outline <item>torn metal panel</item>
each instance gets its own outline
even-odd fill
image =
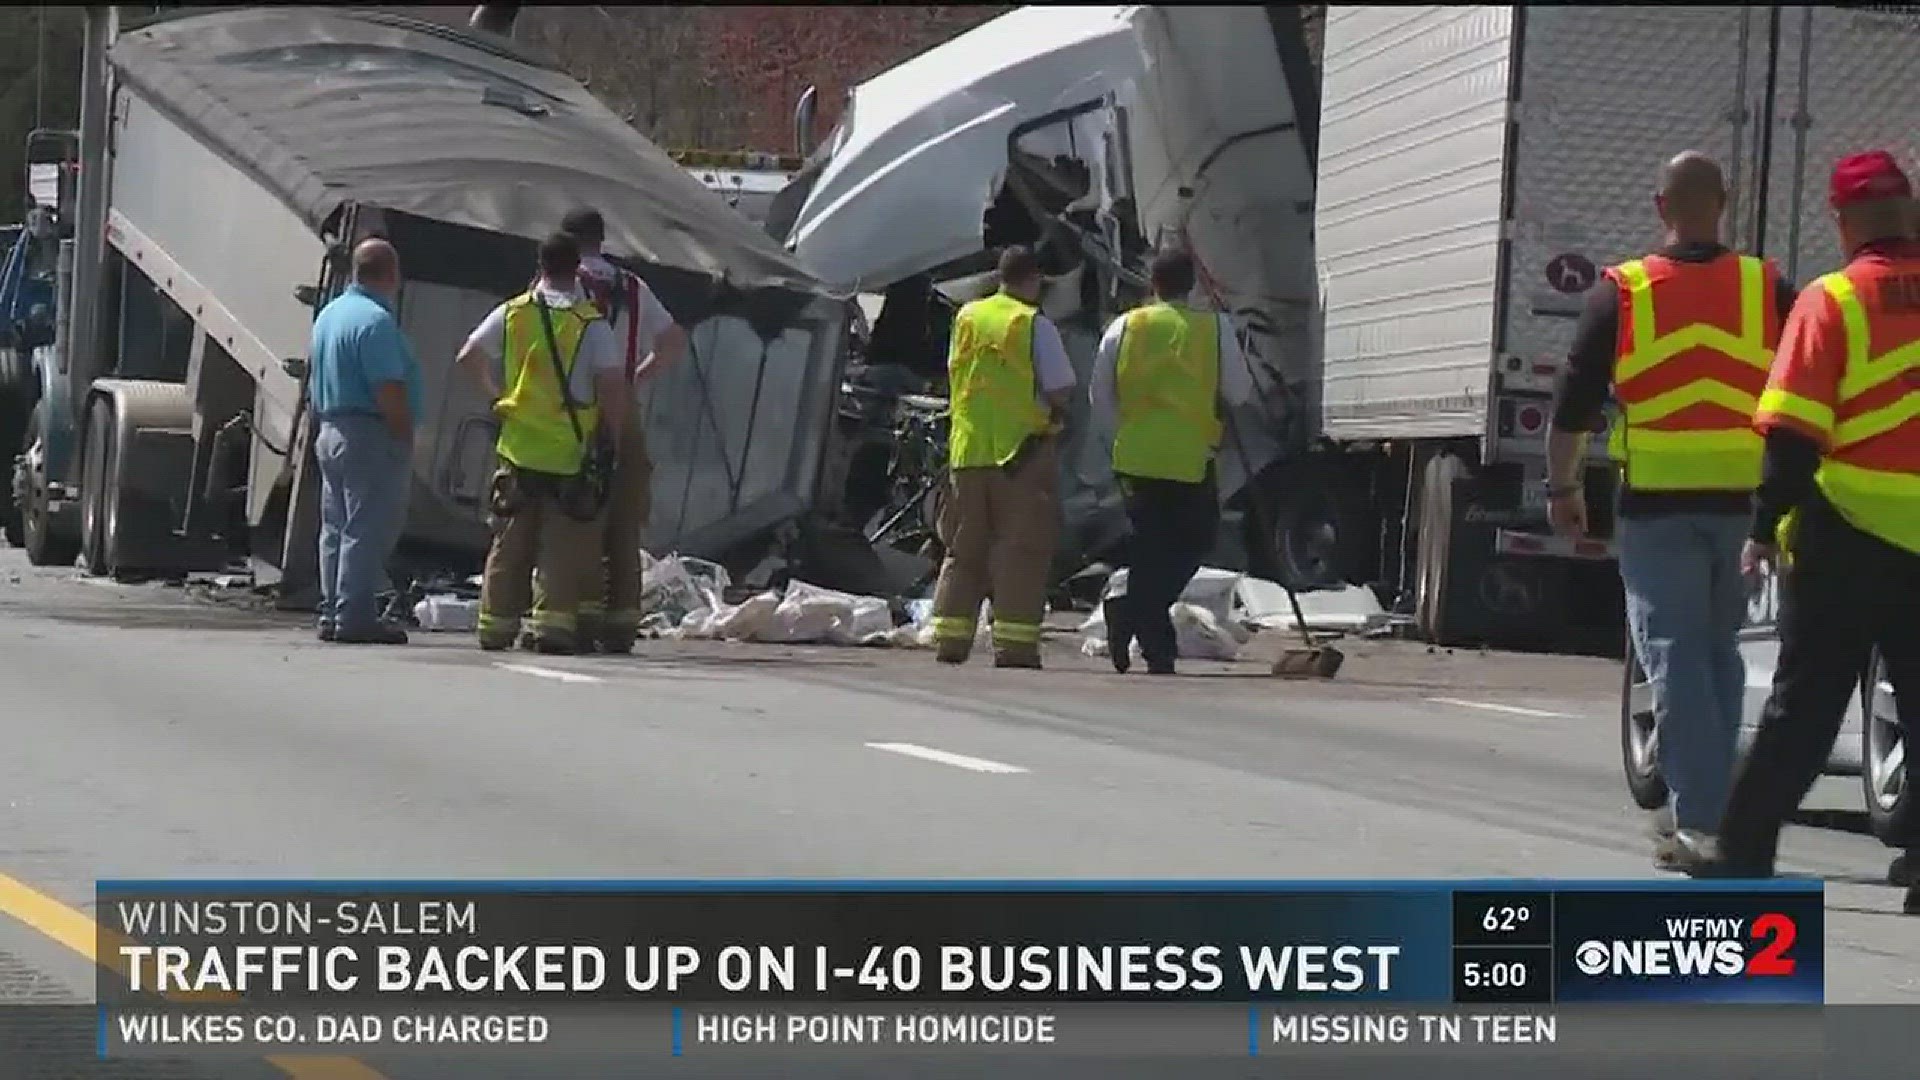
[[[995,198],[1006,163],[1007,138],[1016,126],[1062,105],[1098,98],[1140,70],[1141,60],[1129,28],[1137,8],[1128,6],[1022,7],[857,86],[841,124],[823,145],[824,167],[804,181],[812,186],[788,235],[788,245],[812,271],[846,289],[879,290],[901,278],[977,254],[982,249],[982,214]]]

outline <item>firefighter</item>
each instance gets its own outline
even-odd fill
[[[1597,428],[1610,395],[1621,408],[1609,438],[1610,455],[1623,472],[1615,532],[1633,650],[1652,683],[1660,770],[1671,792],[1671,817],[1657,822],[1654,861],[1662,869],[1681,869],[1690,855],[1709,854],[1731,779],[1745,697],[1745,667],[1737,645],[1746,614],[1746,587],[1738,564],[1752,492],[1760,477],[1761,441],[1750,426],[1792,293],[1769,263],[1729,251],[1719,240],[1727,198],[1721,168],[1702,153],[1686,152],[1668,162],[1654,203],[1668,233],[1662,250],[1611,268],[1590,296],[1561,384],[1548,442],[1548,508],[1556,532],[1577,537],[1587,533],[1587,507],[1581,482],[1589,433]]]
[[[628,417],[619,443],[603,527],[604,573],[591,571],[577,612],[579,648],[613,654],[631,653],[637,636],[643,585],[640,553],[642,537],[650,512],[652,467],[645,440],[638,394],[641,384],[674,363],[685,350],[687,334],[639,276],[609,261],[602,251],[606,223],[598,210],[582,206],[564,216],[560,231],[576,239],[582,254],[576,278],[580,295],[601,312],[623,357],[623,369],[635,407]],[[533,599],[536,618],[546,605],[546,589],[537,572]]]
[[[1154,301],[1116,318],[1102,337],[1091,383],[1090,400],[1098,419],[1117,418],[1111,464],[1123,495],[1130,524],[1126,593],[1104,602],[1111,663],[1120,674],[1130,670],[1130,645],[1137,636],[1150,674],[1174,674],[1178,639],[1169,612],[1213,545],[1218,520],[1218,500],[1213,458],[1222,434],[1222,376],[1228,365],[1245,365],[1224,315],[1190,309],[1186,303],[1196,284],[1197,268],[1192,255],[1177,250],[1158,255],[1149,269]]]
[[[1037,309],[1044,279],[1033,250],[1016,247],[1005,250],[998,263],[999,291],[963,306],[956,318],[949,355],[950,419],[948,492],[939,512],[938,533],[946,552],[935,593],[933,626],[937,660],[952,664],[965,663],[975,639],[982,600],[990,600],[995,667],[1037,668],[1046,585],[1058,532],[1058,460],[1055,442],[1076,377],[1056,326]]]
[[[1765,436],[1765,461],[1742,561],[1754,575],[1777,563],[1782,569],[1781,643],[1773,684],[1753,745],[1735,780],[1721,829],[1718,860],[1703,860],[1694,870],[1708,876],[1767,877],[1774,872],[1780,830],[1819,776],[1875,647],[1884,660],[1905,732],[1920,730],[1920,512],[1920,242],[1911,237],[1906,216],[1913,185],[1890,153],[1876,150],[1839,160],[1831,174],[1830,199],[1848,264],[1809,286],[1791,311],[1753,426]],[[1909,914],[1920,908],[1920,884],[1905,899]]]
[[[493,309],[468,339],[456,360],[485,387],[501,425],[496,447],[500,462],[490,486],[490,525],[494,531],[484,573],[478,632],[480,647],[490,651],[511,648],[532,600],[532,576],[537,565],[545,587],[547,605],[533,614],[529,644],[539,652],[565,654],[577,651],[577,608],[600,559],[600,515],[605,505],[596,460],[608,460],[596,439],[618,440],[627,411],[625,363],[598,309],[578,291],[579,246],[572,236],[556,232],[539,246],[540,277],[529,291]]]

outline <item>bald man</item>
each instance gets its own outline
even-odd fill
[[[379,619],[375,600],[384,580],[384,569],[404,521],[410,474],[413,425],[422,405],[420,368],[394,314],[401,281],[399,255],[388,241],[368,238],[353,249],[353,282],[318,313],[313,324],[310,366],[310,408],[320,427],[314,446],[321,471],[320,584],[319,635],[322,640],[349,644],[405,644],[406,631]]]
[[[1590,510],[1583,486],[1589,436],[1601,429],[1609,398],[1620,406],[1607,442],[1620,472],[1614,530],[1633,650],[1653,688],[1658,773],[1671,795],[1670,816],[1655,820],[1655,865],[1678,872],[1712,852],[1734,765],[1747,681],[1737,639],[1746,617],[1747,583],[1739,563],[1752,493],[1759,482],[1762,445],[1751,423],[1793,291],[1767,262],[1736,254],[1720,243],[1721,220],[1728,202],[1722,169],[1708,156],[1689,150],[1666,163],[1653,203],[1666,232],[1661,250],[1609,269],[1591,290],[1558,391],[1547,447],[1549,518],[1557,533],[1586,537]]]

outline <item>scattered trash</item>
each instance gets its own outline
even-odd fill
[[[689,613],[704,610],[717,610],[724,606],[722,598],[732,583],[727,571],[717,564],[702,559],[672,554],[656,560],[642,550],[643,585],[640,605],[641,611],[648,614],[662,613],[675,625],[681,625]]]
[[[713,595],[713,602],[689,612],[679,624],[678,637],[790,644],[821,643],[848,646],[888,646],[901,644],[902,635],[896,632],[888,603],[883,598],[843,593],[796,580],[789,582],[783,593],[763,592],[738,604],[726,604]]]
[[[1309,629],[1319,631],[1343,631],[1353,633],[1370,633],[1393,624],[1395,618],[1387,612],[1371,589],[1356,585],[1341,589],[1298,593],[1299,599]],[[1262,629],[1295,629],[1296,622],[1284,588],[1273,582],[1245,576],[1236,586],[1236,602],[1247,620]]]
[[[422,631],[463,633],[477,630],[480,607],[480,600],[447,593],[428,595],[415,604],[412,612],[415,621]]]
[[[1234,600],[1238,573],[1203,567],[1169,610],[1176,634],[1177,657],[1187,659],[1233,660],[1255,629],[1236,619]],[[1127,569],[1113,572],[1101,597],[1103,604],[1081,625],[1083,654],[1092,657],[1107,657],[1110,649],[1104,617],[1104,600],[1126,596]],[[1142,658],[1137,639],[1130,650],[1136,659]]]

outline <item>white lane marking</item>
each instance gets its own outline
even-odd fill
[[[1429,697],[1424,700],[1429,702],[1539,718],[1571,719],[1576,718],[1571,714],[1528,708],[1524,707],[1443,697]]]
[[[865,743],[868,748],[909,756],[978,772],[1001,774],[1016,774],[1029,772],[1026,768],[985,759],[958,754],[908,743]]]
[[[569,683],[599,683],[605,681],[600,676],[523,664],[501,662],[494,665],[503,670]]]

